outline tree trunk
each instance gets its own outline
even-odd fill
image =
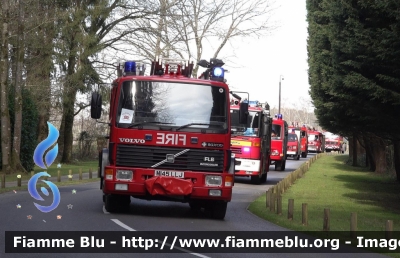
[[[393,142],[394,150],[394,164],[397,180],[398,181],[400,181],[400,140],[395,140],[391,142]]]
[[[15,97],[14,108],[14,128],[12,150],[12,167],[19,171],[26,172],[21,163],[20,158],[21,137],[22,127],[22,97],[21,93],[22,81],[22,73],[23,63],[25,51],[23,33],[24,11],[23,5],[23,1],[19,0],[19,11],[18,30],[18,34],[16,54],[17,54],[16,59],[16,69],[14,99]]]
[[[358,157],[357,152],[358,154],[357,145],[358,145],[356,133],[353,133],[352,140],[351,150],[352,154],[352,166],[358,166]],[[350,146],[349,147],[350,149]]]
[[[76,90],[71,88],[68,95],[64,97],[64,99],[63,110],[63,117],[64,125],[63,130],[64,138],[63,136],[64,142],[63,151],[61,163],[71,163],[72,159],[73,136],[74,111],[74,105],[77,92]]]
[[[373,149],[373,146],[371,146],[371,139],[369,136],[365,135],[363,137],[364,142],[364,146],[366,153],[366,166],[369,166],[369,170],[371,171],[375,171],[376,169],[376,164],[373,156],[371,150],[372,147]]]
[[[377,173],[382,173],[386,172],[387,168],[386,151],[386,145],[382,138],[377,137],[375,136],[371,136],[370,138],[372,159],[373,159],[376,165],[374,171]]]
[[[8,103],[8,92],[7,88],[8,68],[8,18],[9,20],[8,0],[2,0],[3,19],[2,24],[2,37],[0,64],[0,100],[1,130],[1,137],[2,163],[2,170],[7,174],[11,172],[11,164],[10,160],[11,146],[11,140],[10,117]]]

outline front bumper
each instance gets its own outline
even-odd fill
[[[225,182],[226,176],[234,178],[232,174],[223,173],[207,173],[203,172],[181,171],[185,173],[184,180],[188,180],[192,182],[192,189],[189,195],[179,196],[186,200],[195,199],[204,199],[230,201],[232,194],[233,179],[229,186],[225,186]],[[159,199],[158,196],[152,196],[146,188],[146,180],[154,177],[154,169],[119,168],[117,169],[132,170],[134,171],[132,180],[117,180],[114,175],[112,180],[104,180],[103,191],[106,194],[115,194],[128,195],[141,198],[146,197],[149,199]],[[205,183],[205,179],[206,175],[211,175],[222,176],[222,182],[221,186],[207,186]],[[218,196],[210,195],[210,190],[218,190],[222,193]],[[123,190],[116,190],[117,186]]]

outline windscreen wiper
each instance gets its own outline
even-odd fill
[[[174,123],[161,122],[157,122],[154,121],[150,122],[139,122],[131,124],[126,128],[132,128],[140,125],[147,124],[172,124]]]
[[[177,132],[179,130],[185,128],[192,125],[205,125],[209,126],[214,125],[218,125],[220,124],[216,124],[202,123],[188,123],[190,124],[186,124],[181,126],[177,128],[176,129]]]

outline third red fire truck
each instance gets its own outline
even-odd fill
[[[303,125],[302,127],[298,126],[289,126],[289,132],[295,132],[299,139],[300,139],[301,155],[302,158],[306,158],[308,154],[308,139],[307,128]]]
[[[287,156],[286,155],[287,151],[288,131],[288,124],[283,118],[282,113],[275,116],[272,122],[271,145],[271,164],[275,166],[275,170],[284,171],[285,169]]]
[[[193,64],[179,60],[152,61],[150,75],[145,75],[145,66],[134,61],[126,61],[118,65],[118,78],[112,82],[109,118],[106,122],[110,128],[108,148],[103,149],[99,156],[100,177],[105,209],[110,212],[129,208],[130,196],[148,200],[165,200],[189,203],[190,207],[194,209],[206,208],[214,218],[224,219],[228,203],[231,199],[234,182],[234,158],[231,154],[230,145],[230,91],[224,79],[223,61],[211,58],[210,63],[202,59],[198,65],[207,68],[200,79],[191,78]],[[101,116],[102,104],[101,95],[95,91],[92,95],[91,110],[91,117],[98,120]],[[248,103],[242,103],[239,108],[240,120],[247,121]]]
[[[239,109],[240,111],[239,101],[231,101],[231,131],[232,135],[231,142],[231,149],[235,156],[236,163],[235,170],[235,176],[250,176],[252,183],[257,184],[266,182],[267,178],[267,174],[269,171],[271,139],[271,125],[272,121],[270,114],[269,106],[267,103],[263,105],[257,101],[249,101],[249,114],[247,124],[241,124],[239,120]]]

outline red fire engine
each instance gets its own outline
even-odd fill
[[[105,209],[109,212],[128,209],[130,204],[130,196],[142,199],[175,201],[188,203],[192,209],[206,208],[215,219],[224,219],[228,203],[231,199],[234,182],[235,161],[230,149],[230,116],[229,89],[224,79],[223,61],[211,58],[210,62],[203,60],[199,61],[200,66],[207,68],[201,79],[191,78],[193,63],[187,63],[182,60],[165,60],[152,62],[149,76],[145,75],[145,65],[131,60],[118,65],[118,78],[112,83],[110,104],[109,123],[110,131],[108,148],[102,150],[99,156],[100,177]],[[91,110],[91,117],[98,120],[101,115],[102,102],[100,93],[94,91],[92,95]],[[241,119],[246,120],[248,104],[241,104]]]
[[[323,133],[319,131],[312,129],[310,129],[307,131],[308,135],[308,150],[309,152],[313,152],[320,153],[325,151],[325,137]]]
[[[298,160],[300,159],[301,153],[300,141],[296,133],[294,132],[289,131],[288,136],[287,151],[286,153],[287,157],[294,157],[292,158]]]
[[[307,129],[305,126],[299,127],[289,126],[289,132],[295,132],[298,138],[300,139],[301,155],[302,158],[306,158],[308,154],[308,138]]]
[[[231,149],[235,156],[235,176],[250,176],[252,184],[258,184],[266,182],[269,170],[271,142],[271,129],[272,121],[270,114],[269,105],[266,103],[263,105],[257,101],[249,101],[249,114],[247,124],[241,124],[239,120],[239,114],[240,106],[238,106],[238,101],[232,101],[231,104]]]
[[[286,121],[282,117],[282,113],[275,116],[272,122],[271,145],[271,164],[275,165],[275,170],[284,171],[285,169],[287,155],[286,157],[287,149],[288,125]]]
[[[331,134],[333,133],[326,132],[325,135],[326,140],[325,141],[325,148],[326,152],[337,151],[341,151],[341,146],[343,141],[343,137],[340,137],[342,136]]]

